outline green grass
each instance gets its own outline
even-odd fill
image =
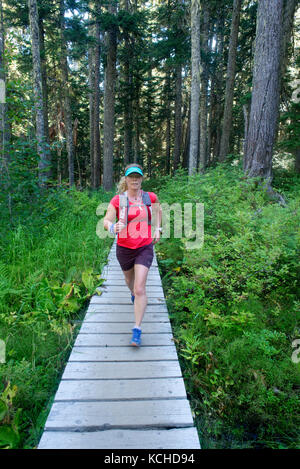
[[[99,219],[96,214],[96,209],[100,202],[109,202],[111,194],[81,192],[71,191],[52,192],[33,207],[33,214],[19,219],[14,228],[3,227],[0,248],[1,253],[0,274],[0,339],[4,340],[6,347],[6,362],[0,365],[0,448],[33,448],[37,445],[62,373],[78,331],[78,324],[83,317],[90,297],[101,282],[99,274],[105,262],[112,242],[111,238],[100,239],[96,234],[96,226]]]

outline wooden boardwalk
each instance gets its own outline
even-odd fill
[[[103,294],[93,296],[62,377],[39,444],[37,449],[200,449],[200,444],[187,397],[175,347],[172,338],[172,333],[160,277],[155,256],[149,272],[146,287],[148,299],[148,304],[142,324],[142,344],[140,348],[129,346],[131,331],[134,324],[134,308],[131,302],[130,293],[116,257],[116,240],[109,254],[108,263],[101,272],[106,281],[100,288]]]

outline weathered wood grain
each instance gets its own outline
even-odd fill
[[[130,430],[120,429],[91,432],[56,432],[46,431],[43,435],[40,444],[40,449],[179,449],[200,449],[199,441],[196,428],[190,427],[188,428],[180,428],[149,430]]]
[[[38,449],[54,449],[177,448],[201,448],[187,397],[172,333],[168,310],[155,257],[148,275],[146,288],[148,302],[142,325],[142,343],[140,347],[129,347],[134,320],[134,306],[131,301],[130,293],[115,255],[115,244],[114,242],[107,265],[102,269],[102,277],[107,279],[97,287],[101,295],[93,295],[77,336],[55,396]]]
[[[46,423],[45,430],[72,430],[74,431],[101,430],[116,428],[151,428],[166,427],[173,428],[193,426],[193,421],[188,401],[185,399],[176,399],[172,400],[149,400],[141,401],[83,402],[54,402]]]

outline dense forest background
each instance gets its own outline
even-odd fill
[[[101,281],[101,273],[113,240],[97,238],[98,204],[110,201],[127,163],[140,163],[145,171],[144,189],[157,192],[160,202],[181,204],[200,202],[204,204],[204,247],[200,250],[186,250],[183,239],[162,237],[155,247],[178,353],[202,448],[299,448],[299,346],[300,158],[300,9],[298,0],[119,0],[0,0],[0,448],[36,448],[60,379],[90,298]]]
[[[272,181],[272,164],[276,157],[293,165],[296,173],[300,172],[299,139],[299,14],[297,0],[263,1],[155,1],[102,1],[70,0],[10,1],[1,1],[1,64],[5,101],[2,105],[2,131],[1,187],[6,189],[0,196],[12,215],[20,195],[31,197],[34,184],[53,186],[65,184],[82,188],[111,190],[115,182],[119,179],[126,164],[136,162],[143,165],[147,176],[172,175],[179,167],[203,173],[206,169],[226,160],[240,164],[249,175],[262,177],[269,185]]]

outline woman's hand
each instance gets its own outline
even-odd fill
[[[153,244],[156,244],[160,239],[160,235],[161,233],[157,228],[154,233],[153,239],[152,243],[153,241]]]
[[[121,231],[123,231],[121,230],[127,226],[121,221],[118,221],[114,226],[114,231],[115,233],[119,233]]]

